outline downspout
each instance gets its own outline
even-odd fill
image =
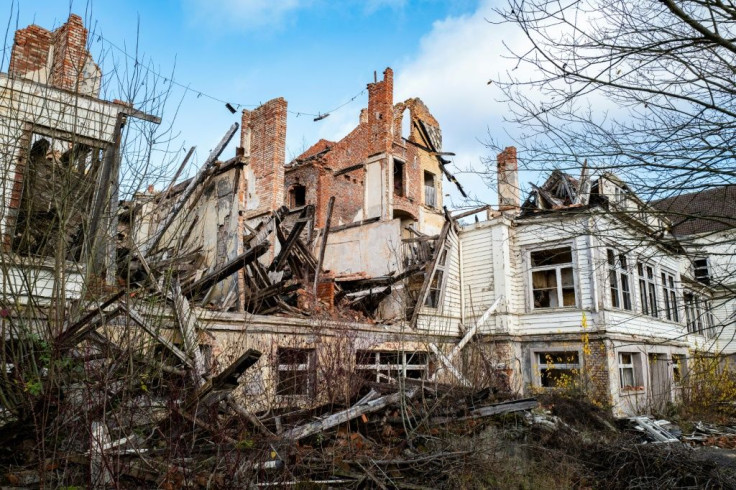
[[[460,323],[463,327],[465,323],[465,310],[464,267],[462,241],[460,233],[457,234],[458,250],[459,275],[460,295]]]

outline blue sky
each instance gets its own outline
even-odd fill
[[[164,116],[176,137],[169,148],[197,146],[197,157],[189,170],[190,175],[231,123],[239,120],[239,114],[231,115],[221,102],[210,99],[208,95],[238,105],[257,104],[281,95],[288,100],[290,111],[287,129],[287,160],[295,156],[319,138],[340,139],[357,123],[360,108],[366,104],[365,85],[390,65],[395,71],[395,101],[417,96],[423,99],[443,127],[444,149],[456,153],[453,168],[463,185],[482,201],[495,202],[495,192],[487,188],[477,176],[461,173],[466,167],[479,167],[480,158],[489,154],[481,142],[490,130],[502,143],[511,140],[503,134],[510,129],[501,121],[507,106],[497,101],[502,95],[486,81],[508,69],[509,62],[503,58],[502,40],[511,41],[519,35],[508,28],[491,24],[493,6],[501,0],[456,0],[449,2],[430,0],[345,0],[333,3],[326,0],[212,0],[42,1],[7,2],[3,25],[10,23],[5,46],[10,46],[14,29],[33,23],[52,29],[65,21],[71,11],[80,15],[93,33],[92,52],[105,70],[124,61],[132,66],[131,56],[149,62],[161,88],[167,86],[172,69],[174,80],[190,89],[173,86]],[[323,113],[359,95],[356,99],[320,122],[293,113]],[[129,58],[112,46],[126,47]],[[2,69],[7,70],[7,50]],[[445,193],[452,185],[445,183]]]

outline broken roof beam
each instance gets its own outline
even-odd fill
[[[485,211],[493,210],[490,205],[485,205],[483,206],[466,211],[460,213],[451,217],[455,220],[457,220]]]
[[[195,383],[200,384],[205,383],[203,378],[207,375],[204,357],[199,347],[199,343],[197,337],[197,332],[200,328],[197,320],[191,309],[189,302],[182,294],[181,287],[178,280],[175,278],[171,285],[172,300],[174,305],[174,310],[181,334],[186,353],[190,357],[193,367],[193,376]]]
[[[296,427],[281,434],[281,438],[292,441],[297,441],[304,438],[318,433],[354,419],[363,415],[377,411],[398,402],[403,398],[411,399],[419,390],[415,386],[404,392],[398,392],[378,398],[374,399],[375,391],[372,392],[373,396],[366,397],[348,409],[323,418],[317,421]]]
[[[268,251],[269,247],[269,243],[262,243],[257,245],[218,268],[182,290],[184,296],[189,298],[202,291],[206,291],[210,287],[214,285],[240,270],[248,264],[253,262],[259,257]]]
[[[210,168],[220,155],[232,138],[239,127],[238,123],[234,123],[228,130],[218,144],[210,153],[208,157],[196,175],[190,182],[184,192],[179,198],[167,215],[166,219],[160,226],[150,241],[145,245],[144,254],[154,250],[167,230],[173,223],[181,210],[197,188],[204,180]]]

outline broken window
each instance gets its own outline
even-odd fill
[[[695,279],[701,282],[701,283],[709,285],[710,283],[710,279],[708,263],[708,258],[699,258],[694,260],[693,261],[693,271]]]
[[[635,389],[644,386],[641,377],[640,353],[633,353],[619,352],[618,357],[619,368],[620,388],[623,390]]]
[[[715,332],[713,330],[714,324],[709,300],[691,291],[684,292],[685,316],[688,332],[708,336],[713,336]]]
[[[544,387],[569,387],[577,381],[580,373],[579,351],[557,351],[553,352],[536,352],[538,365],[537,365],[540,383]]]
[[[533,309],[565,307],[574,307],[576,303],[576,297],[572,263],[572,257],[571,246],[530,252]]]
[[[437,208],[437,196],[435,184],[435,176],[430,172],[425,171],[424,174],[425,205],[433,208]]]
[[[654,317],[658,317],[657,289],[653,266],[647,265],[640,262],[636,264],[639,278],[639,288],[641,308],[643,314]]]
[[[277,395],[288,396],[300,395],[303,396],[313,396],[315,391],[316,379],[316,353],[314,349],[285,348],[279,347],[277,353],[277,384],[276,391]]]
[[[666,272],[662,272],[661,275],[663,297],[664,299],[665,315],[668,320],[679,321],[679,316],[676,298],[676,293],[674,275]]]
[[[402,197],[405,196],[405,164],[401,161],[394,158],[393,163],[393,173],[394,195]]]
[[[289,208],[295,208],[307,205],[306,204],[306,187],[302,185],[294,185],[289,192]]]
[[[40,256],[54,256],[59,245],[64,248],[65,258],[80,258],[83,239],[83,220],[91,203],[96,180],[96,173],[103,156],[103,150],[93,145],[32,132],[22,176],[16,176],[17,182],[22,182],[18,204],[11,203],[15,213],[15,222],[10,242],[13,251],[21,255]]]
[[[416,379],[424,379],[428,376],[429,356],[426,352],[358,350],[356,354],[356,370],[365,380],[373,382],[385,382],[389,379],[405,378]]]
[[[441,300],[443,287],[444,273],[446,265],[448,251],[446,247],[441,250],[441,251],[437,261],[436,269],[432,277],[425,302],[425,306],[433,308],[437,308],[439,305]]]
[[[615,308],[621,308],[627,310],[631,310],[632,306],[630,284],[627,257],[623,254],[618,254],[612,249],[607,249],[607,259],[609,271],[609,277],[611,304]]]

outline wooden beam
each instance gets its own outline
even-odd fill
[[[443,248],[450,229],[453,223],[452,220],[446,220],[445,224],[444,224],[437,242],[432,260],[427,269],[428,271],[419,293],[417,302],[412,313],[412,317],[410,323],[410,327],[415,328],[420,310],[424,304],[432,278],[436,270],[439,257]]]
[[[368,401],[362,400],[348,409],[328,416],[314,422],[299,426],[285,432],[280,436],[284,439],[292,441],[297,441],[304,438],[318,433],[354,419],[368,413],[377,411],[387,406],[398,402],[404,397],[410,399],[419,391],[418,388],[411,388],[405,392],[399,392],[374,399],[370,396]]]
[[[169,185],[162,196],[157,201],[162,202],[166,200],[171,192],[178,178],[183,171],[186,165],[193,154],[196,147],[192,146],[186,155],[179,168],[178,168]]]
[[[143,317],[132,307],[128,305],[120,304],[121,309],[126,312],[130,319],[158,342],[165,347],[181,361],[190,368],[193,368],[193,364],[189,357],[172,343],[172,342],[162,336],[148,325]]]
[[[175,220],[178,214],[199,185],[201,184],[210,167],[216,160],[228,144],[239,127],[235,122],[228,130],[216,147],[213,149],[195,177],[190,182],[183,194],[179,198],[168,214],[165,220],[160,226],[144,250],[146,254],[155,249],[158,244],[165,233]]]
[[[188,355],[192,362],[193,370],[192,376],[195,383],[199,385],[203,385],[206,374],[206,370],[204,357],[200,349],[197,334],[199,327],[196,317],[191,310],[188,300],[183,296],[178,279],[173,279],[171,286],[172,299],[174,306],[174,310],[181,333],[186,354]]]
[[[206,275],[182,290],[182,294],[187,297],[191,297],[198,292],[206,289],[242,269],[245,265],[254,261],[269,250],[269,243],[261,243],[252,248],[210,273]]]
[[[319,277],[324,258],[328,235],[330,230],[330,224],[335,201],[335,197],[331,196],[329,201],[326,220],[321,241],[320,253],[317,264],[315,269],[313,291],[314,296],[316,297]]]
[[[490,205],[486,205],[478,208],[472,209],[452,216],[453,219],[458,220],[478,213],[483,211],[487,211],[491,209],[492,209]]]
[[[533,398],[526,398],[528,399],[514,400],[500,403],[479,408],[471,411],[468,416],[460,417],[435,417],[430,420],[431,425],[445,424],[450,422],[470,420],[494,415],[534,409],[539,405],[537,400]]]
[[[472,338],[475,334],[480,326],[482,326],[497,309],[504,296],[499,296],[494,302],[475,323],[465,334],[462,340],[456,345],[448,356],[448,360],[452,361]]]
[[[306,221],[301,220],[295,223],[288,237],[282,245],[278,255],[271,264],[268,269],[270,271],[281,270],[286,259],[289,255],[296,242],[296,241],[306,225]],[[279,231],[279,239],[281,239],[280,229],[277,225],[277,231]],[[300,216],[300,218],[305,217],[306,213],[303,212]]]
[[[452,363],[450,359],[442,353],[436,345],[430,342],[429,346],[430,348],[436,356],[445,367],[451,373],[460,381],[463,386],[470,386],[471,384],[455,367]],[[433,375],[431,379],[432,381],[435,375]]]

